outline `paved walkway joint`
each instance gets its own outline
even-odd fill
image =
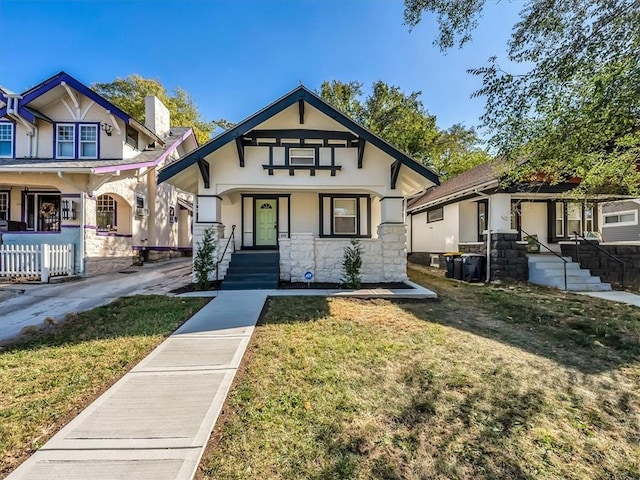
[[[61,430],[9,476],[8,480],[63,480],[76,479],[125,480],[189,480],[193,478],[266,300],[269,296],[302,295],[378,298],[435,298],[435,293],[412,283],[413,289],[401,290],[380,289],[351,291],[305,290],[267,290],[195,292],[202,296],[218,296],[215,300],[206,305],[135,367]]]

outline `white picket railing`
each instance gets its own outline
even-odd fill
[[[42,245],[0,245],[0,277],[9,277],[13,278],[24,277],[31,278],[40,277],[40,282],[48,282],[50,277],[73,274],[74,267],[73,244],[59,245],[40,244]]]

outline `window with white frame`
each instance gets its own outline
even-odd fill
[[[75,126],[72,124],[58,124],[56,128],[56,158],[75,158]]]
[[[334,234],[339,235],[343,235],[356,234],[357,230],[357,213],[356,198],[336,198],[334,201],[333,217],[334,227]]]
[[[565,237],[564,231],[565,221],[564,222],[565,217],[564,212],[565,214],[565,204],[562,202],[555,202],[555,212],[556,234],[557,237]]]
[[[127,124],[126,131],[126,144],[136,149],[138,149],[138,132],[132,127],[128,125]]]
[[[638,210],[629,210],[620,212],[604,213],[603,216],[603,227],[609,227],[632,226],[638,224]]]
[[[98,197],[96,201],[96,220],[97,230],[101,232],[109,232],[117,230],[116,222],[117,220],[117,202],[113,197],[107,194],[103,194]]]
[[[0,220],[9,220],[9,193],[7,192],[0,192]]]
[[[291,148],[289,151],[289,164],[296,166],[310,166],[315,164],[315,149],[311,148]]]
[[[98,158],[98,129],[97,125],[79,125],[79,150],[80,148],[79,157],[82,158]]]
[[[12,123],[6,122],[0,122],[0,157],[4,158],[8,158],[13,157],[13,147],[14,127]]]

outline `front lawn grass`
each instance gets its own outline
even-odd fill
[[[100,393],[104,391],[206,303],[204,299],[176,298],[161,296],[135,296],[120,299],[110,304],[82,313],[69,316],[65,322],[51,327],[50,331],[35,335],[29,340],[0,349],[0,455],[1,461],[0,476],[14,468]]]
[[[399,301],[296,297],[272,299],[245,358],[244,370],[234,385],[201,466],[199,478],[216,479],[620,479],[640,478],[640,309],[531,286],[480,286],[463,284],[411,270],[411,279],[439,292],[438,301]]]

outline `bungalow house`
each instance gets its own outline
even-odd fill
[[[482,164],[445,182],[441,185],[409,200],[407,208],[409,233],[408,238],[409,259],[444,268],[444,252],[491,253],[488,257],[487,279],[495,280],[504,279],[527,280],[554,286],[564,286],[564,279],[555,275],[563,272],[552,262],[564,262],[553,254],[568,256],[562,245],[574,244],[574,231],[586,237],[596,237],[601,223],[598,199],[574,200],[562,195],[578,185],[580,179],[570,179],[564,183],[551,185],[543,181],[505,186],[502,181],[507,167],[503,162]],[[609,286],[588,286],[584,283],[599,283],[599,278],[589,276],[587,270],[569,276],[570,289],[605,289]],[[567,268],[580,270],[579,264]],[[541,272],[546,267],[554,273]],[[540,265],[532,266],[536,261],[540,261]]]
[[[602,235],[602,240],[608,243],[619,242],[640,244],[640,225],[639,221],[640,209],[640,199],[625,200],[603,203],[602,206],[602,221],[601,225]]]
[[[274,261],[274,278],[257,286],[274,287],[279,279],[296,282],[340,282],[342,275],[343,248],[354,238],[360,239],[363,249],[363,282],[393,282],[406,280],[406,245],[405,198],[439,182],[437,175],[341,113],[305,87],[300,86],[184,157],[162,169],[158,177],[159,183],[169,182],[179,188],[196,194],[196,217],[194,227],[194,252],[206,228],[212,228],[219,247],[215,259],[221,261],[217,277],[224,278],[231,251],[238,250],[230,265],[261,264],[260,255],[245,253],[252,251],[269,251]],[[231,270],[223,286],[239,279]],[[246,269],[236,271],[246,277],[259,274]]]
[[[169,185],[156,185],[157,169],[182,157],[198,146],[191,128],[171,126],[169,112],[156,97],[146,97],[145,124],[141,123],[66,73],[61,72],[20,94],[0,89],[0,241],[8,252],[7,246],[71,245],[73,274],[90,275],[130,266],[133,258],[143,252],[146,258],[168,258],[172,253],[191,249],[191,223],[192,196]]]

